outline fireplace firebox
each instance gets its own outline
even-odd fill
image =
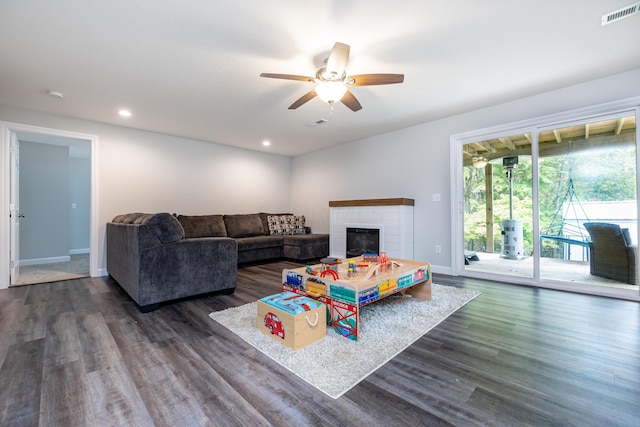
[[[380,230],[376,228],[346,227],[346,255],[348,258],[360,256],[365,253],[371,253],[378,254],[380,250],[379,244],[380,238]]]

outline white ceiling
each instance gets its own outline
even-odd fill
[[[630,0],[538,0],[534,1],[494,0],[328,1],[306,2],[291,0],[193,0],[182,2],[167,0],[108,1],[96,0],[1,0],[0,5],[0,104],[291,156],[594,79],[640,67],[640,14],[601,27],[601,15],[634,2]],[[305,82],[259,78],[261,72],[313,75],[337,40],[352,46],[348,74],[377,73],[404,73],[404,84],[351,88],[364,108],[354,113],[340,103],[331,114],[329,106],[316,98],[296,110],[287,110],[291,103],[314,87]],[[117,115],[118,109],[127,107],[134,113],[128,120]],[[304,125],[322,118],[330,121],[314,128]],[[47,95],[48,89],[65,93],[62,100]],[[266,149],[261,144],[266,138],[273,144]]]

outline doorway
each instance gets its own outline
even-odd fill
[[[3,123],[2,131],[3,154],[2,164],[9,166],[1,179],[8,190],[2,193],[2,205],[6,207],[3,222],[9,226],[2,227],[3,241],[8,243],[1,248],[0,271],[0,289],[10,286],[48,282],[97,275],[97,235],[95,218],[96,188],[96,136],[10,123]]]
[[[19,148],[19,205],[20,227],[16,237],[19,241],[19,270],[11,280],[11,285],[23,285],[89,277],[90,238],[90,206],[91,158],[90,141],[39,134],[20,132],[16,134]]]

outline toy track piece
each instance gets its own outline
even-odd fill
[[[338,280],[339,278],[339,277],[338,273],[334,270],[330,269],[323,270],[320,274],[321,277],[325,277],[328,273],[329,274],[333,277],[334,280]]]
[[[376,266],[370,269],[370,272],[369,270],[364,278],[364,280],[369,280],[379,269],[380,265],[376,265]]]

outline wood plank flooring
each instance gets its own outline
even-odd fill
[[[240,268],[239,273],[236,294],[204,296],[174,303],[144,315],[111,278],[87,278],[0,290],[0,426],[406,426],[483,425],[514,426],[640,426],[640,303],[436,275],[434,283],[478,289],[483,293],[339,399],[331,399],[293,375],[207,317],[210,312],[246,303],[279,291],[281,269],[299,266],[292,262],[282,261]]]

